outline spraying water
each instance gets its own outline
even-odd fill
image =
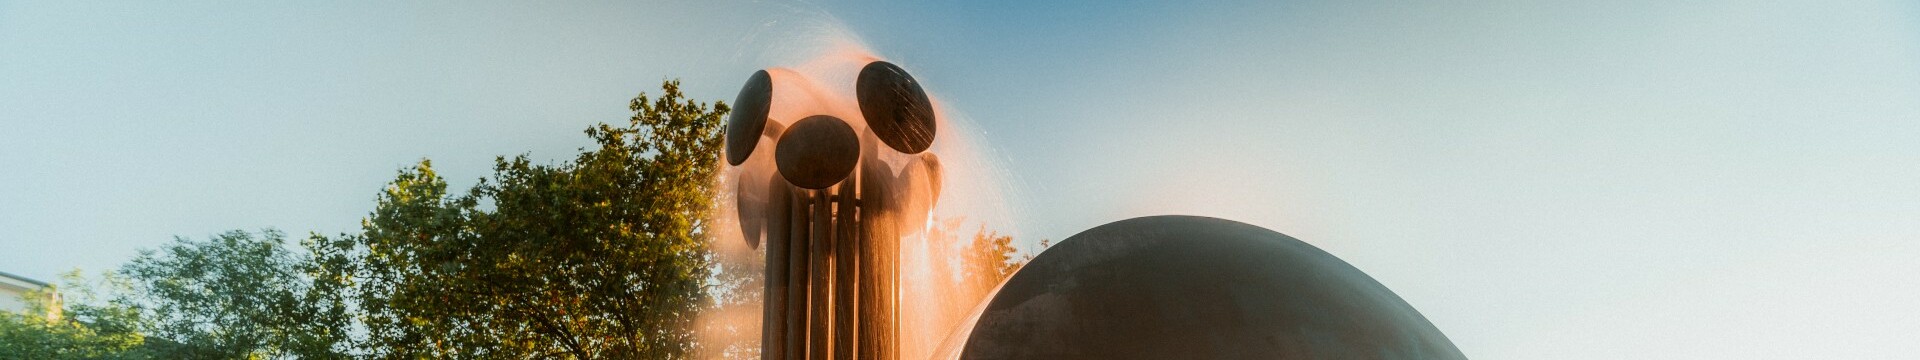
[[[971,236],[957,231],[973,229],[1008,235],[1019,234],[1004,187],[1005,170],[993,159],[970,120],[930,91],[939,137],[927,152],[938,155],[934,174],[927,174],[921,156],[872,149],[874,142],[865,142],[864,154],[879,161],[905,181],[918,181],[902,194],[903,215],[899,247],[899,355],[904,359],[926,359],[964,332],[970,315],[998,284],[966,281],[953,269],[965,267]],[[738,215],[768,200],[765,183],[780,180],[773,156],[755,156],[721,172],[715,181],[716,201],[713,248],[721,268],[715,280],[730,297],[716,299],[720,307],[703,315],[699,321],[706,358],[758,357],[762,316],[759,290],[764,283],[765,257],[753,245],[768,238],[750,223],[744,228]],[[828,115],[842,119],[865,139],[871,139],[874,131],[862,117],[854,86],[863,66],[883,58],[842,27],[830,24],[804,27],[772,42],[767,69],[774,90],[766,125],[774,133],[812,115]],[[761,137],[754,149],[774,149],[775,136]],[[926,79],[927,88],[937,88],[938,79]]]

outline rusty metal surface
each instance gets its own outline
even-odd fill
[[[811,341],[806,330],[810,323],[811,293],[812,280],[810,258],[811,211],[809,194],[804,191],[793,190],[787,191],[791,205],[789,209],[788,268],[787,313],[785,331],[785,358],[795,360],[807,359],[807,346]]]
[[[867,157],[862,161],[859,185],[859,261],[858,270],[859,342],[858,347],[859,359],[898,359],[898,324],[896,291],[898,258],[898,232],[889,213],[892,199],[889,183],[892,179],[892,172],[884,162],[878,160],[870,148]]]
[[[731,108],[726,126],[726,144],[725,148],[727,160],[730,165],[739,165],[745,162],[754,150],[768,122],[772,95],[772,85],[769,73],[763,69],[753,74],[739,92],[734,102],[730,104]]]
[[[856,203],[859,176],[851,176],[836,187],[834,250],[835,276],[833,299],[835,303],[834,318],[834,359],[854,359],[857,339],[861,335],[856,327],[859,305],[857,296],[859,248],[860,242],[857,237],[858,217],[857,201]]]
[[[825,189],[845,179],[857,164],[860,155],[857,135],[848,124],[837,118],[825,115],[814,115],[801,120],[790,126],[780,138],[775,150],[776,166],[783,178],[793,185],[808,189]]]
[[[1097,227],[1068,238],[1039,255],[1017,273],[994,295],[965,345],[961,359],[1465,359],[1456,347],[1414,308],[1366,274],[1326,252],[1291,237],[1256,226],[1221,219],[1187,216],[1161,216],[1130,219]]]
[[[930,99],[918,82],[899,66],[883,61],[875,61],[864,66],[856,80],[856,94],[862,115],[881,141],[897,151],[910,154],[919,153],[929,148],[936,135],[935,113]]]
[[[832,295],[834,281],[833,240],[834,220],[832,216],[832,202],[830,190],[813,190],[809,246],[810,275],[812,279],[808,332],[808,359],[831,359],[834,335],[832,331],[833,314],[835,310]]]
[[[786,346],[789,284],[789,250],[794,201],[790,185],[777,182],[765,182],[760,185],[768,188],[765,199],[767,211],[761,215],[767,224],[766,237],[763,303],[762,351],[763,359],[770,360],[786,359]]]

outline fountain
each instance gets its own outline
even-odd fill
[[[847,58],[861,62],[852,100],[831,91],[803,72],[778,67],[754,73],[741,90],[727,121],[725,155],[734,177],[737,222],[749,246],[764,249],[761,355],[766,359],[897,359],[929,353],[936,358],[1289,358],[1464,359],[1452,343],[1410,305],[1354,267],[1306,243],[1263,228],[1220,219],[1178,216],[1137,218],[1100,226],[1064,240],[1017,271],[941,348],[909,354],[903,351],[903,314],[902,265],[902,238],[926,224],[943,184],[940,159],[931,150],[938,127],[936,105],[914,77],[895,64],[863,55]]]
[[[936,156],[927,152],[936,134],[933,104],[915,80],[897,65],[873,60],[859,72],[856,91],[865,132],[835,115],[812,114],[786,124],[770,120],[776,87],[820,91],[797,72],[782,69],[756,72],[742,89],[727,125],[726,157],[729,164],[741,168],[736,195],[739,223],[750,244],[765,237],[765,274],[762,353],[768,359],[899,359],[899,241],[902,227],[925,219],[938,190],[940,167]],[[916,156],[899,174],[880,158],[885,151]],[[762,142],[772,142],[772,172],[752,155]],[[812,93],[802,95],[819,98],[831,95]],[[780,81],[797,83],[778,87]]]

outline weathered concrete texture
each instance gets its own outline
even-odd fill
[[[1465,359],[1446,337],[1411,306],[1364,273],[1320,249],[1277,232],[1239,222],[1194,216],[1160,216],[1131,219],[1096,227],[1069,238],[1039,255],[1010,279],[988,305],[962,351],[962,359]]]

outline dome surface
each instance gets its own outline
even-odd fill
[[[1130,219],[1103,225],[1073,236],[1046,250],[1013,275],[989,302],[962,349],[961,359],[1462,359],[1466,358],[1436,327],[1391,291],[1351,265],[1313,246],[1274,231],[1229,220],[1189,216],[1158,216]]]

